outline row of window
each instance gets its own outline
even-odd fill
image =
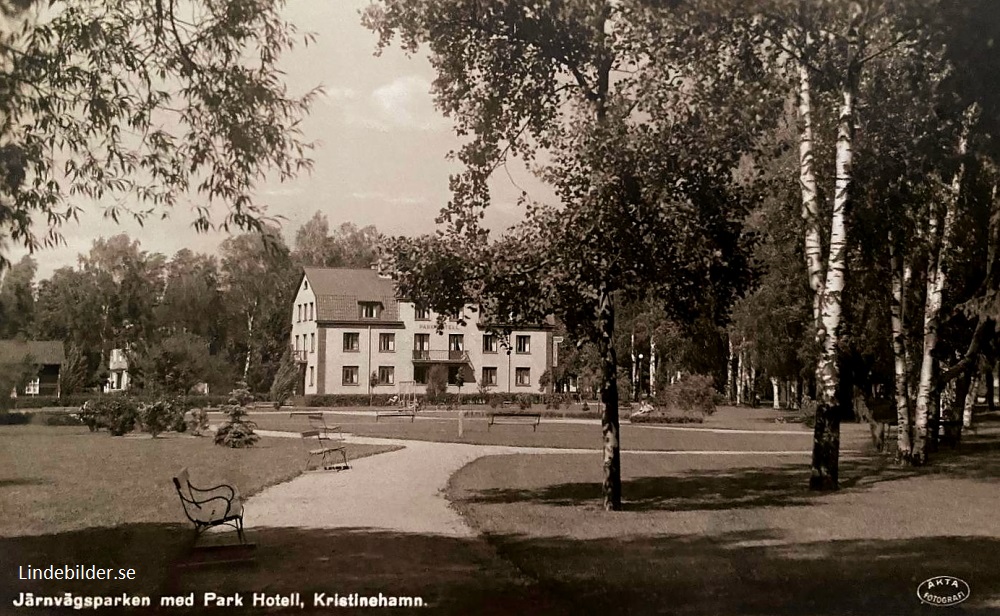
[[[394,385],[394,366],[379,366],[376,375],[376,385]],[[342,384],[346,386],[356,386],[360,384],[358,366],[344,366],[342,373]],[[496,386],[498,371],[497,367],[483,367],[480,383],[483,387]],[[518,367],[515,371],[515,386],[531,386],[530,368]],[[415,368],[414,379],[417,384],[427,384],[428,380],[429,370],[427,366],[419,366]],[[461,367],[454,366],[449,368],[448,383],[455,385],[458,381],[458,373]],[[314,385],[314,369],[310,366],[310,386]]]
[[[313,333],[308,335],[304,334],[301,337],[301,349],[300,346],[299,335],[294,335],[294,343],[293,350],[298,351],[305,351],[306,344],[308,339],[309,345],[309,352],[314,353],[316,352],[315,339],[315,333]]]
[[[298,322],[314,320],[315,314],[313,301],[308,303],[297,304],[297,320]]]
[[[348,352],[358,352],[360,348],[360,333],[354,332],[345,332],[343,336],[343,351]],[[395,352],[395,333],[380,333],[378,351],[383,352]],[[482,349],[484,353],[498,353],[498,338],[491,334],[483,334]],[[515,339],[515,351],[519,354],[530,354],[530,335],[518,335]],[[414,350],[421,351],[426,351],[430,349],[430,334],[414,334]],[[464,351],[464,334],[449,334],[449,351]]]

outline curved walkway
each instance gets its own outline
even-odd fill
[[[464,537],[475,536],[474,532],[451,507],[443,492],[451,475],[470,462],[482,456],[526,453],[535,454],[600,454],[600,449],[576,449],[499,446],[347,436],[347,442],[365,444],[400,444],[403,449],[351,461],[351,470],[343,472],[308,472],[288,482],[267,489],[249,499],[246,510],[246,523],[249,528],[274,527],[324,528],[363,528]],[[759,452],[755,451],[633,451],[624,454],[661,455],[809,455],[808,451]],[[296,433],[258,431],[261,435],[299,437]]]

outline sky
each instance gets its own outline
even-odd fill
[[[301,94],[321,85],[324,91],[303,123],[304,139],[317,142],[312,172],[286,182],[268,181],[259,186],[258,197],[269,206],[268,215],[285,217],[281,227],[290,246],[296,230],[319,210],[327,216],[332,229],[347,221],[363,226],[371,224],[391,235],[413,235],[434,231],[434,218],[449,198],[448,177],[460,169],[456,162],[446,160],[447,153],[460,145],[448,120],[435,110],[429,90],[435,74],[425,54],[409,57],[397,48],[386,49],[380,57],[375,56],[377,36],[361,25],[359,12],[370,0],[289,0],[284,14],[298,29],[316,34],[315,44],[297,48],[283,59],[282,66],[290,92]],[[190,225],[195,215],[178,206],[167,220],[149,219],[142,228],[132,220],[118,224],[102,217],[101,208],[91,203],[78,223],[69,222],[61,228],[66,244],[34,254],[40,268],[36,279],[47,278],[56,268],[76,265],[78,254],[87,252],[94,239],[123,232],[140,241],[143,250],[171,255],[183,248],[214,254],[227,233],[196,234]],[[486,222],[492,228],[507,227],[521,218],[516,201],[522,186],[534,199],[551,199],[551,193],[522,166],[511,164],[508,175],[501,170],[492,184],[493,200]],[[9,255],[15,262],[25,251],[14,249]],[[224,213],[217,208],[217,221]]]

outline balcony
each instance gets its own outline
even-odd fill
[[[297,363],[308,363],[308,355],[307,351],[303,350],[293,350],[292,355],[293,361]]]
[[[468,354],[466,351],[427,350],[413,350],[413,363],[443,363],[466,364],[470,362]]]

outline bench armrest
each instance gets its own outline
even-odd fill
[[[239,497],[237,489],[233,486],[225,484],[208,488],[197,488],[189,483],[188,486],[192,492],[192,496],[197,500],[199,494],[213,494],[216,496],[209,496],[208,499],[221,497],[228,500],[232,500]]]

